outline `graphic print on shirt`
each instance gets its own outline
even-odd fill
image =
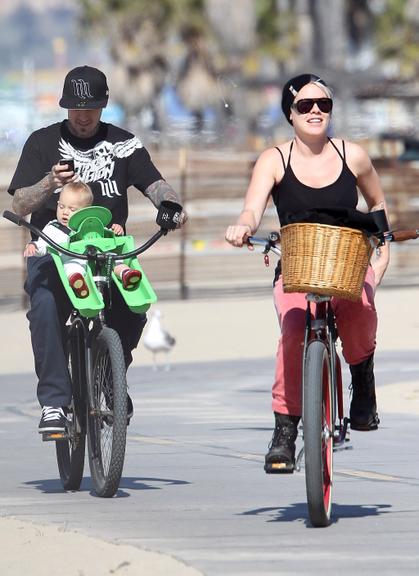
[[[121,196],[116,181],[112,179],[115,166],[115,159],[126,158],[132,155],[136,149],[143,148],[141,141],[135,136],[125,141],[111,143],[106,140],[98,143],[90,150],[82,151],[75,148],[67,141],[61,138],[59,144],[59,151],[63,159],[68,158],[74,158],[76,171],[83,182],[87,184],[97,181],[101,185],[102,195],[110,198],[114,196]]]

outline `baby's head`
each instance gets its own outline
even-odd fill
[[[64,185],[61,191],[57,204],[57,220],[62,224],[67,225],[70,218],[73,214],[82,208],[93,205],[93,194],[91,188],[86,184],[80,181],[76,182],[70,182]]]

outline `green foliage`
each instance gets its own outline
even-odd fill
[[[376,47],[380,58],[397,60],[400,65],[401,71],[404,76],[411,76],[415,75],[418,69],[419,55],[419,31],[416,23],[408,19],[406,14],[407,0],[385,0],[385,8],[375,21]]]
[[[281,62],[284,62],[294,54],[297,47],[298,37],[295,15],[292,10],[287,10],[279,12],[276,0],[255,0],[257,20],[256,27],[259,43],[260,52],[268,55]]]
[[[99,26],[115,17],[120,20],[130,21],[134,27],[138,22],[148,19],[152,20],[160,29],[167,30],[168,26],[176,25],[191,19],[195,20],[199,19],[203,20],[204,12],[204,0],[102,0],[79,0],[82,10],[82,24],[85,26]]]

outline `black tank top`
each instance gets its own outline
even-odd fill
[[[343,156],[334,143],[329,139],[330,142],[336,150],[342,160],[342,170],[339,176],[335,182],[324,187],[319,188],[315,188],[305,185],[297,179],[290,165],[290,161],[293,142],[291,143],[287,165],[281,150],[277,148],[281,156],[284,167],[284,175],[280,182],[274,185],[271,192],[274,203],[276,207],[279,219],[282,224],[286,223],[285,214],[293,214],[307,210],[311,210],[321,208],[332,208],[336,207],[347,208],[356,208],[358,201],[358,196],[355,176],[346,163],[345,148],[344,140],[342,144]]]

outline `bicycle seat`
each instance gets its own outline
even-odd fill
[[[105,234],[104,229],[112,220],[112,214],[107,208],[99,206],[90,206],[79,210],[71,216],[68,224],[69,228],[76,232],[71,237],[72,241],[84,239],[103,238]]]

